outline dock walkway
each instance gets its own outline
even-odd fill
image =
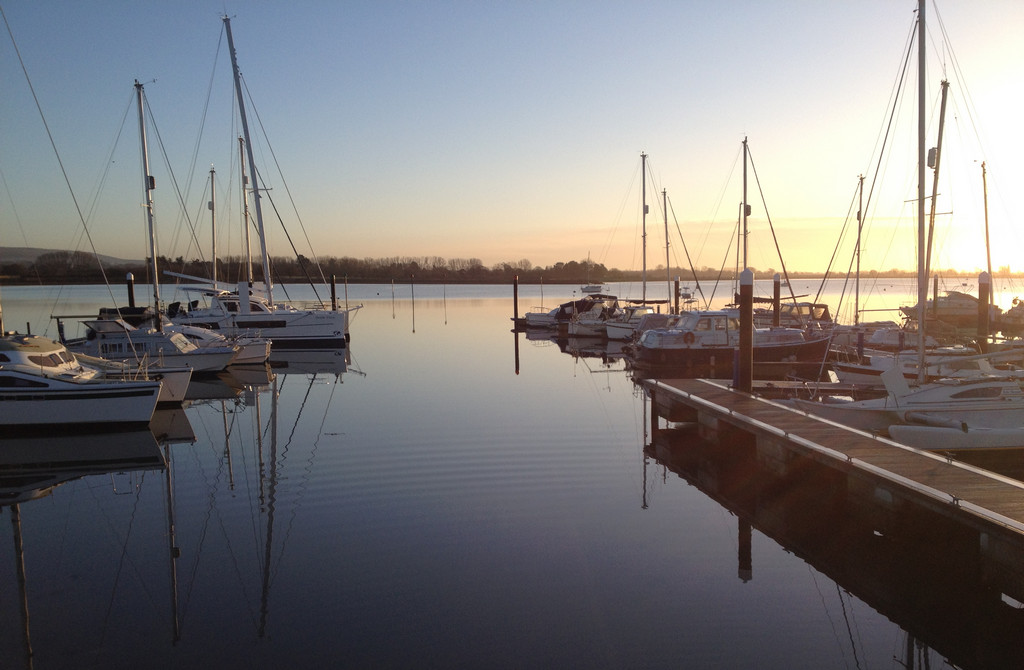
[[[730,389],[725,382],[695,379],[644,380],[657,405],[680,404],[694,412],[692,418],[704,425],[724,424],[753,434],[759,443],[770,443],[842,468],[851,468],[890,487],[901,498],[915,498],[916,502],[972,525],[983,533],[994,533],[1008,540],[1007,534],[1015,537],[1014,545],[1024,539],[1024,483],[933,453],[920,451],[895,442],[750,395]]]

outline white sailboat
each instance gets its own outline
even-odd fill
[[[201,292],[209,302],[206,306],[190,305],[169,317],[174,323],[209,328],[225,335],[265,337],[271,340],[274,352],[315,349],[320,350],[346,348],[349,337],[349,317],[358,307],[344,309],[330,308],[308,309],[275,302],[262,210],[260,182],[254,159],[239,71],[230,25],[230,18],[224,15],[223,20],[232,64],[233,78],[244,138],[244,149],[252,183],[251,190],[262,259],[263,285],[261,289],[249,281],[240,282],[235,290],[229,290],[207,279],[174,273],[166,273],[173,276],[210,285]]]
[[[86,337],[65,341],[66,346],[72,351],[107,359],[120,360],[144,360],[151,364],[172,367],[190,367],[196,372],[214,372],[222,370],[237,356],[239,349],[234,345],[198,347],[181,333],[165,332],[160,319],[155,319],[153,325],[136,327],[119,318],[87,320],[83,322],[87,329]],[[155,184],[149,170],[143,85],[136,80],[135,85],[137,99],[144,185],[144,202],[150,247],[149,252],[154,271],[153,284],[154,309],[158,311],[160,307],[159,283],[156,268],[157,257],[152,194]]]
[[[790,404],[814,414],[862,429],[888,433],[895,438],[908,440],[908,445],[935,450],[960,449],[978,449],[1009,446],[1024,447],[1024,393],[1017,381],[988,377],[964,379],[945,379],[925,384],[926,365],[918,365],[918,385],[912,389],[905,378],[902,367],[894,366],[880,374],[888,393],[885,397],[858,401],[827,398],[818,401],[792,400]],[[924,336],[928,268],[925,238],[925,173],[926,161],[925,138],[925,1],[919,0],[918,21],[919,88],[918,93],[918,322]],[[926,362],[925,337],[918,337],[917,361]]]

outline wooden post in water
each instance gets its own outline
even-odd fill
[[[749,521],[739,518],[738,523],[738,566],[737,573],[739,578],[745,583],[752,580],[752,527]]]
[[[518,284],[519,278],[516,274],[513,281],[514,314],[513,318],[514,324],[514,328],[518,326],[519,317],[518,304]]]
[[[779,273],[775,273],[773,280],[773,319],[772,323],[773,327],[779,327],[781,324],[781,276]]]
[[[743,392],[751,393],[752,387],[752,365],[753,327],[753,293],[754,273],[748,267],[740,274],[740,326],[739,349],[737,367],[737,389]]]
[[[991,291],[991,275],[987,272],[982,272],[979,276],[979,292],[978,313],[977,342],[981,353],[988,353],[990,326],[989,320],[990,312],[989,308]]]
[[[331,277],[331,301],[332,311],[338,311],[338,305],[336,289],[336,275],[332,274]]]
[[[129,307],[136,307],[134,289],[134,278],[133,273],[130,272],[126,274],[126,283],[127,291],[128,295]]]
[[[674,306],[672,310],[672,314],[680,314],[680,279],[677,275],[674,281]]]

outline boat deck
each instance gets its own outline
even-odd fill
[[[725,382],[695,379],[669,379],[643,381],[661,406],[680,404],[692,411],[699,422],[724,424],[753,434],[758,440],[782,445],[790,450],[841,467],[854,469],[868,477],[884,483],[886,489],[950,516],[955,516],[984,532],[999,528],[1024,540],[1024,483],[933,453],[921,451],[729,388]]]

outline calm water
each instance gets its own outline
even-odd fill
[[[923,667],[997,667],[1010,641],[1022,638],[1020,611],[985,589],[976,575],[935,553],[943,538],[925,537],[923,544],[884,536],[830,504],[820,476],[780,481],[739,448],[709,449],[686,431],[652,430],[648,404],[618,360],[568,354],[553,342],[510,333],[511,287],[395,286],[350,286],[349,299],[365,305],[352,324],[351,359],[292,361],[269,378],[238,375],[202,386],[203,399],[162,418],[160,444],[151,433],[17,442],[0,439],[0,462],[16,461],[23,453],[92,453],[111,459],[83,476],[84,463],[45,471],[58,484],[36,499],[0,508],[0,657],[3,668],[553,667],[838,668],[902,667],[908,655]],[[111,301],[96,287],[65,288],[35,287],[3,290],[6,327],[54,333],[49,314],[88,313]],[[521,288],[520,311],[541,303],[539,287]],[[546,287],[545,306],[571,296],[571,288]]]

